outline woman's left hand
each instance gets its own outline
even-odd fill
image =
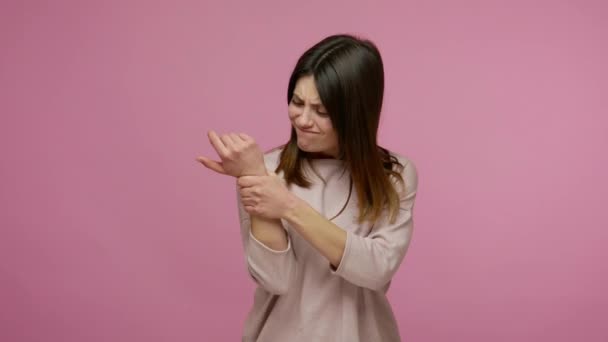
[[[289,190],[286,185],[285,181],[273,172],[269,171],[267,176],[245,176],[239,177],[237,182],[243,205],[246,211],[251,214],[260,216],[271,219],[279,219],[283,217],[294,201],[295,197]]]

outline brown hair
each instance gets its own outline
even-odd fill
[[[382,59],[377,48],[371,41],[358,38],[352,35],[340,34],[327,37],[308,49],[299,59],[289,79],[287,98],[289,105],[297,81],[304,76],[313,75],[320,99],[327,111],[338,138],[339,150],[339,159],[344,160],[344,167],[350,171],[351,187],[345,207],[351,197],[353,183],[357,192],[359,214],[358,223],[368,220],[374,222],[381,216],[385,206],[388,206],[390,222],[394,222],[399,209],[400,199],[397,190],[389,177],[393,176],[404,185],[404,181],[401,175],[404,166],[386,149],[377,144],[377,135],[382,105],[384,86],[384,75]],[[308,153],[298,148],[296,130],[292,126],[290,140],[283,146],[276,172],[283,171],[286,182],[308,188],[312,184],[302,172],[303,159],[309,158]]]

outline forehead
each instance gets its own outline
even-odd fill
[[[299,78],[297,82],[294,90],[294,94],[303,99],[314,101],[319,101],[319,96],[316,87],[315,81],[313,76],[304,76]]]

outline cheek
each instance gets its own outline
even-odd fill
[[[328,122],[323,124],[323,129],[328,140],[328,141],[333,143],[337,142],[337,133],[334,129],[331,123],[332,122]]]
[[[326,118],[324,118],[319,121],[318,122],[318,123],[320,127],[326,135],[330,135],[330,136],[335,134],[333,128],[333,126],[330,119]]]
[[[288,108],[288,117],[293,120],[297,115],[298,113],[298,109],[291,105],[289,105]]]

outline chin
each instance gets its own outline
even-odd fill
[[[304,152],[311,153],[317,153],[321,151],[318,149],[307,147],[301,146],[303,145],[298,144],[299,149]]]
[[[316,151],[309,148],[304,147],[298,144],[299,149],[304,152],[312,153]]]

